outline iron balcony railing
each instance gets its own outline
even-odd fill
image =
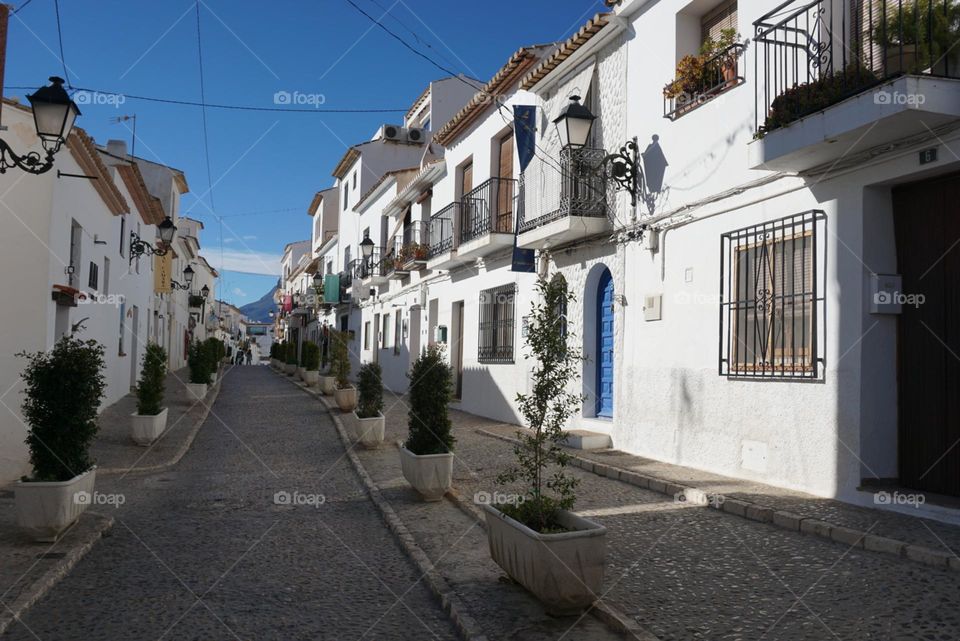
[[[402,228],[402,233],[395,236],[389,244],[391,248],[389,255],[394,261],[394,270],[410,266],[413,263],[426,260],[429,252],[429,239],[426,224],[421,221],[414,221]]]
[[[351,287],[354,274],[357,268],[358,259],[353,259],[347,263],[346,269],[342,272],[340,272],[340,281],[341,289],[346,289]]]
[[[363,257],[355,259],[354,277],[361,280],[373,277],[386,275],[385,263],[382,259],[384,250],[380,247],[374,247],[369,257]]]
[[[960,76],[960,0],[788,0],[755,22],[755,42],[756,130],[761,134],[818,111],[893,77],[905,74],[922,74],[955,78]],[[877,100],[911,99],[888,95],[883,98]]]
[[[524,232],[565,217],[606,217],[608,213],[605,182],[598,169],[607,152],[602,149],[584,147],[578,148],[566,147],[560,153],[559,162],[537,156],[528,166],[521,177],[519,190],[518,207],[519,231]]]
[[[516,179],[495,177],[486,181],[463,196],[461,200],[461,217],[459,234],[460,244],[491,233],[513,233],[515,187]]]
[[[736,43],[718,52],[703,62],[702,69],[697,73],[675,78],[664,90],[664,117],[674,120],[698,107],[724,92],[745,82],[741,61],[745,48],[744,44]]]
[[[460,208],[460,202],[454,202],[444,208],[431,217],[429,225],[429,247],[428,254],[430,258],[454,249],[454,224]]]

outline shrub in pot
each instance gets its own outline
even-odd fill
[[[606,528],[572,513],[577,480],[564,473],[569,456],[561,447],[567,435],[564,428],[569,418],[579,410],[584,397],[569,391],[570,383],[578,379],[583,358],[567,329],[565,309],[572,298],[561,275],[549,280],[539,279],[537,289],[540,300],[534,303],[528,322],[526,342],[529,351],[526,357],[534,360],[531,392],[517,395],[519,409],[529,430],[518,434],[520,442],[514,449],[516,465],[499,476],[498,483],[524,484],[525,490],[512,504],[484,505],[491,557],[504,571],[543,602],[549,614],[563,615],[579,613],[592,604],[601,593],[605,554]]]
[[[301,361],[303,369],[302,379],[309,385],[316,385],[319,380],[320,351],[318,345],[311,341],[305,341],[302,346],[301,351]]]
[[[211,385],[216,383],[220,363],[226,351],[224,343],[215,337],[208,337],[202,344],[202,349],[204,357],[207,361],[207,367],[209,375],[208,380]]]
[[[383,403],[382,369],[378,363],[365,363],[358,372],[358,400],[354,415],[356,430],[355,438],[363,445],[368,448],[378,448],[383,441],[385,428],[385,420],[382,413]]]
[[[298,366],[298,356],[296,343],[292,341],[288,341],[286,344],[285,353],[285,366],[284,370],[286,374],[291,376],[295,374]]]
[[[770,109],[758,137],[761,137],[771,130],[788,125],[802,117],[824,109],[877,83],[877,78],[869,69],[857,64],[852,64],[845,69],[811,82],[794,86],[785,90],[772,101]]]
[[[154,342],[147,346],[143,359],[140,378],[136,389],[137,401],[137,411],[131,415],[132,425],[132,438],[138,445],[148,445],[155,441],[166,429],[168,409],[162,406],[165,388],[166,362],[167,356],[165,350]]]
[[[333,395],[336,385],[336,378],[330,368],[328,360],[330,355],[330,348],[331,344],[330,337],[328,334],[324,345],[321,349],[321,372],[319,384],[321,390],[324,395]]]
[[[453,449],[454,440],[447,405],[453,393],[453,381],[452,372],[440,345],[430,345],[415,361],[408,375],[411,381],[409,392],[410,408],[408,415],[408,437],[400,449],[402,471],[406,479],[426,501],[439,501],[452,485]]]
[[[186,386],[191,397],[197,399],[201,399],[205,397],[207,390],[207,385],[210,379],[209,361],[204,348],[199,341],[193,341],[188,349],[189,382]]]
[[[960,6],[953,2],[922,0],[911,0],[898,7],[887,8],[885,20],[878,15],[872,29],[873,44],[883,47],[885,52],[885,75],[929,73],[955,76],[960,64],[960,55],[955,46],[960,36]]]
[[[332,372],[335,378],[334,398],[341,411],[348,412],[353,410],[357,404],[357,389],[349,382],[350,366],[348,347],[349,333],[338,331],[332,333]]]
[[[28,362],[21,376],[24,381],[26,399],[22,405],[23,416],[29,428],[26,443],[29,448],[33,473],[15,484],[15,502],[18,524],[32,537],[41,541],[53,541],[79,517],[89,504],[94,489],[96,468],[89,454],[89,448],[98,430],[97,413],[105,388],[103,346],[94,340],[83,341],[72,336],[63,336],[48,352],[20,353]]]

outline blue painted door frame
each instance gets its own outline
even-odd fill
[[[614,290],[612,278],[609,270],[605,270],[599,280],[597,291],[597,356],[596,379],[596,416],[600,417],[611,418],[613,413],[614,377]]]

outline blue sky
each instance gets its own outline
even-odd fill
[[[349,145],[366,139],[384,122],[400,122],[404,111],[430,81],[446,74],[397,43],[344,0],[274,0],[270,2],[239,0],[200,0],[199,5],[205,102],[273,108],[277,91],[314,95],[323,108],[398,109],[393,113],[276,113],[206,109],[210,178],[204,152],[202,110],[198,107],[141,101],[126,94],[196,102],[201,99],[196,10],[193,0],[135,1],[125,0],[59,1],[66,72],[71,86],[121,94],[124,98],[97,96],[98,104],[84,103],[78,123],[101,144],[114,137],[132,141],[131,122],[112,123],[117,116],[136,114],[136,155],[185,170],[191,190],[183,199],[183,211],[204,222],[203,253],[213,265],[223,264],[220,292],[224,299],[239,305],[256,300],[276,282],[277,259],[286,242],[309,237],[308,205],[315,191],[332,185],[330,171]],[[567,38],[604,5],[598,0],[569,0],[458,2],[431,0],[353,0],[358,6],[443,66],[486,81],[520,46]],[[40,87],[48,76],[65,74],[59,54],[55,0],[18,1],[10,19],[4,96],[25,96],[25,87]]]

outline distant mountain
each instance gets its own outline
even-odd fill
[[[279,286],[279,282],[257,301],[246,304],[239,308],[242,313],[250,320],[256,322],[271,322],[268,313],[276,307],[273,297]]]

